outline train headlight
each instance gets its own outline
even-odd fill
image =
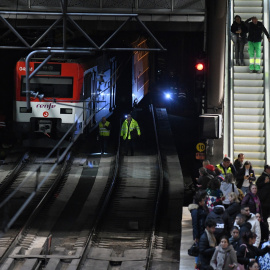
[[[73,110],[72,108],[60,108],[60,114],[72,114]]]
[[[29,110],[27,110],[27,107],[20,107],[20,113],[32,113],[32,108],[31,106]]]
[[[165,96],[166,99],[171,99],[171,94],[170,93],[166,93]]]

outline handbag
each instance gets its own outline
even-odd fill
[[[198,257],[199,253],[199,248],[197,243],[195,241],[190,248],[188,250],[188,254],[189,256]]]
[[[238,264],[237,268],[235,269],[238,270],[246,270],[244,266],[245,265]]]
[[[245,266],[241,264],[238,263],[238,265],[236,269],[237,270],[246,270]],[[240,245],[240,246],[244,245],[246,248],[248,247],[244,244]],[[246,253],[247,249],[246,249],[245,252],[245,256],[243,257],[246,257]]]

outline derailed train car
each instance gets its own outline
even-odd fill
[[[141,101],[148,92],[149,88],[149,52],[147,51],[136,51],[135,47],[136,48],[148,48],[147,43],[147,39],[142,39],[138,41],[137,41],[132,44],[133,45],[134,51],[132,59],[132,105],[135,106]]]
[[[81,132],[87,126],[92,126],[104,116],[108,116],[115,107],[116,83],[116,59],[102,58],[102,61],[92,60],[89,62],[85,62],[78,60],[71,60],[55,59],[43,65],[34,77],[30,79],[30,83],[29,90],[31,94],[30,108],[27,107],[26,70],[24,58],[17,62],[15,73],[15,90],[14,119],[16,134],[20,136],[34,134],[45,135],[49,137],[61,137],[76,121],[75,132]],[[29,65],[29,72],[30,74],[41,64],[42,60],[33,59]]]

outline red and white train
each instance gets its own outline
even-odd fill
[[[115,107],[116,81],[116,61],[113,57],[112,59],[107,59],[105,64],[103,58],[102,65],[98,65],[99,61],[93,64],[70,60],[53,60],[43,65],[34,77],[30,79],[30,85],[28,90],[31,91],[30,108],[27,108],[26,85],[26,70],[24,58],[17,62],[15,74],[16,88],[14,112],[14,121],[16,128],[16,133],[20,135],[34,133],[46,134],[48,136],[60,136],[64,133],[77,121],[76,130],[82,130],[90,123],[90,127],[99,122],[103,116],[108,116]],[[38,67],[43,60],[31,60],[29,68],[30,74]]]

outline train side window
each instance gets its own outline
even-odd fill
[[[93,78],[93,73],[91,72],[87,74],[86,74],[84,78],[84,98],[87,98],[91,97],[92,90],[93,80],[92,82]]]

